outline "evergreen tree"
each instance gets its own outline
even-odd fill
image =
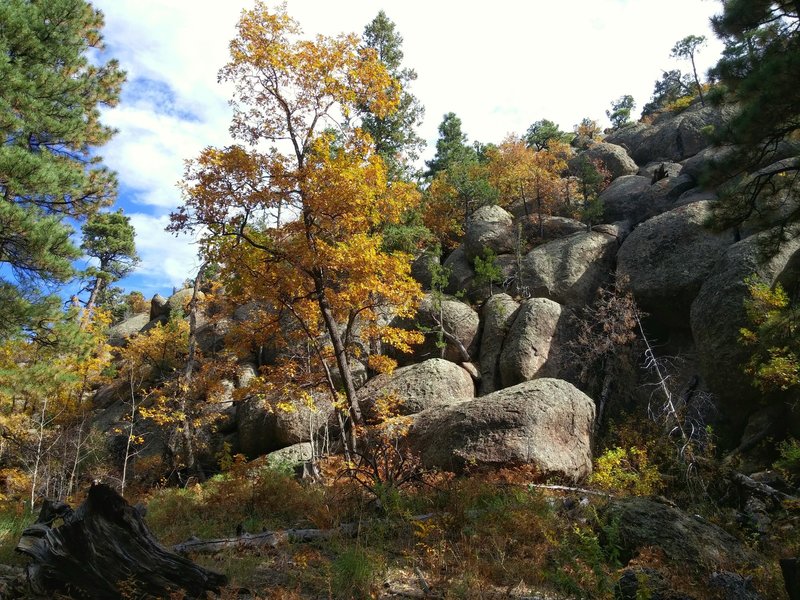
[[[119,280],[134,270],[139,261],[135,246],[135,231],[128,218],[120,209],[116,212],[95,214],[82,226],[83,242],[80,248],[90,257],[98,259],[99,263],[98,267],[90,267],[86,272],[87,276],[93,278],[90,288],[91,292],[87,304],[89,308],[104,304],[103,295],[109,284]]]
[[[568,133],[561,131],[557,124],[547,119],[543,119],[533,123],[528,129],[524,137],[527,147],[540,151],[546,148],[550,141],[569,142],[571,137]]]
[[[613,128],[618,129],[630,123],[630,118],[631,112],[635,105],[633,96],[629,95],[625,95],[612,102],[611,109],[606,111],[607,116],[611,122]]]
[[[800,93],[796,75],[800,70],[800,2],[773,1],[756,3],[746,0],[731,0],[725,3],[723,12],[712,20],[717,35],[726,43],[723,56],[709,74],[720,82],[713,99],[736,102],[737,112],[727,128],[718,132],[718,142],[731,146],[735,151],[711,175],[711,183],[728,182],[721,188],[721,197],[715,211],[716,224],[720,227],[735,226],[752,217],[763,216],[780,222],[780,231],[773,241],[777,243],[792,232],[788,225],[800,221],[800,152],[797,148],[796,137],[800,127]],[[776,162],[788,154],[791,158]]]
[[[432,160],[425,162],[428,167],[427,176],[433,178],[437,173],[447,170],[453,163],[474,163],[478,161],[478,154],[474,147],[467,145],[467,136],[461,131],[462,123],[455,113],[451,112],[444,115],[443,119],[438,128],[439,136],[436,145],[436,154]]]
[[[114,131],[100,123],[98,107],[116,105],[124,75],[114,60],[92,65],[87,58],[88,49],[102,49],[102,15],[83,0],[49,0],[45,2],[6,0],[0,4],[0,150],[0,320],[0,339],[22,328],[34,327],[55,301],[42,288],[64,282],[73,276],[71,261],[80,255],[70,240],[71,228],[63,221],[67,217],[80,219],[113,200],[116,184],[114,175],[102,166],[94,149],[109,140]]]
[[[395,26],[382,9],[371,23],[366,26],[363,36],[366,47],[374,49],[389,74],[400,87],[399,101],[397,110],[389,115],[378,116],[365,105],[359,105],[358,110],[362,120],[361,127],[373,137],[377,151],[387,164],[390,177],[395,179],[409,176],[413,170],[412,164],[418,157],[425,143],[415,132],[415,128],[421,124],[424,114],[424,108],[416,97],[408,91],[409,85],[418,77],[414,69],[402,68],[403,53],[401,48],[403,39],[396,31]]]
[[[702,105],[706,105],[701,84],[697,72],[695,60],[695,56],[699,50],[706,44],[706,40],[705,36],[701,36],[689,35],[676,43],[671,50],[670,58],[676,58],[689,59],[692,66],[692,71],[697,91]]]
[[[670,70],[662,73],[662,78],[654,83],[654,87],[650,102],[643,107],[642,116],[646,116],[666,107],[680,98],[689,94],[693,94],[693,90],[691,76],[687,74],[683,74],[680,70]]]

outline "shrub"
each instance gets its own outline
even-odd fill
[[[659,491],[662,486],[662,479],[657,467],[649,462],[646,449],[634,447],[626,448],[615,447],[607,450],[595,460],[595,467],[590,479],[591,483],[601,488],[612,492],[640,496],[651,495]]]

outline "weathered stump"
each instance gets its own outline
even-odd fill
[[[205,569],[163,547],[148,529],[139,511],[130,505],[110,487],[101,484],[92,486],[84,503],[75,512],[67,504],[46,502],[36,523],[24,531],[16,549],[33,560],[27,567],[28,580],[34,594],[49,595],[58,592],[77,597],[101,598],[144,597],[165,598],[173,591],[183,590],[189,597],[204,597],[207,591],[218,591],[226,582],[225,576]],[[63,523],[55,527],[57,519],[62,519]]]

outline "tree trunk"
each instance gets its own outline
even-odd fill
[[[60,593],[81,597],[114,599],[151,597],[167,598],[182,590],[191,598],[205,598],[207,590],[217,592],[226,582],[226,576],[205,569],[161,546],[144,523],[142,514],[108,486],[101,484],[91,486],[85,502],[75,512],[66,504],[46,501],[36,523],[24,531],[16,549],[33,560],[27,567],[29,583],[34,593],[47,597]],[[53,523],[60,517],[64,523],[54,528]]]
[[[345,347],[340,334],[339,329],[326,295],[321,275],[316,275],[314,279],[317,295],[317,299],[326,329],[331,339],[337,363],[344,386],[344,390],[348,401],[349,413],[352,422],[350,438],[351,450],[355,449],[355,437],[354,426],[362,424],[363,420],[359,405],[355,387],[348,361]]]
[[[87,312],[91,312],[95,306],[97,298],[102,287],[103,280],[99,277],[97,277],[94,284],[89,300],[86,307],[87,308]]]
[[[701,83],[700,83],[695,64],[694,55],[693,53],[690,57],[693,70],[694,78],[696,83],[699,96],[702,106],[705,106],[704,97],[703,95]]]

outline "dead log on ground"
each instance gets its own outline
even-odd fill
[[[361,528],[370,524],[347,523],[332,529],[292,529],[273,531],[266,531],[254,534],[246,533],[232,537],[206,540],[199,539],[194,537],[173,547],[174,551],[181,554],[213,554],[226,550],[235,549],[239,550],[269,547],[275,548],[281,545],[291,543],[304,543],[340,537],[351,537],[356,536]],[[435,515],[431,513],[410,517],[409,521],[425,521],[430,519]]]
[[[44,595],[63,593],[78,597],[101,598],[166,598],[172,592],[181,590],[190,597],[205,597],[206,591],[218,591],[226,582],[225,576],[205,569],[163,547],[147,528],[139,511],[132,507],[110,487],[101,484],[91,486],[85,502],[75,511],[65,504],[46,501],[36,523],[24,531],[16,549],[33,560],[27,567],[28,580],[34,593]],[[64,521],[60,526],[53,526],[59,518]]]

